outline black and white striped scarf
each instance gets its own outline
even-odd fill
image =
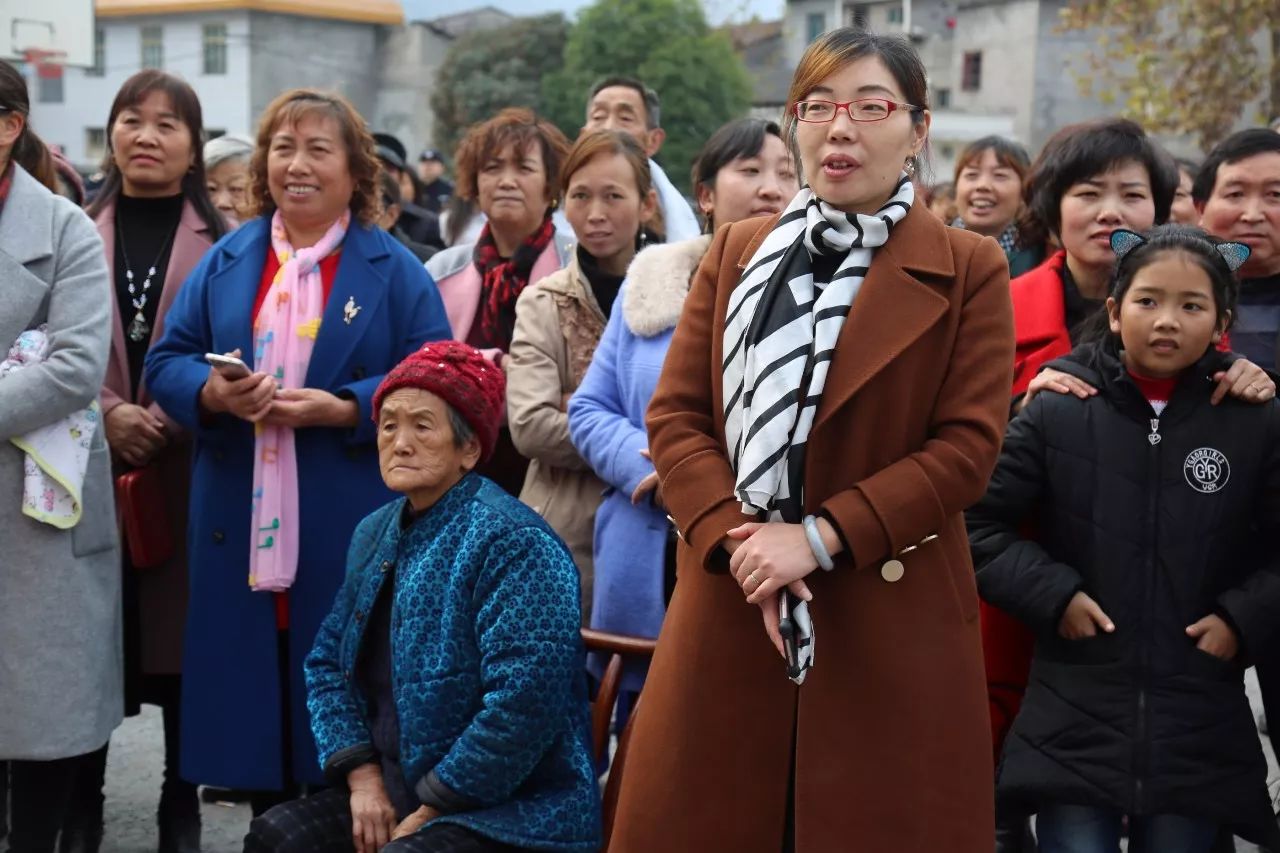
[[[875,249],[885,244],[894,225],[904,219],[914,200],[914,187],[904,172],[891,199],[874,215],[847,214],[818,199],[808,186],[800,191],[755,253],[729,301],[724,337],[723,386],[727,444],[736,478],[736,494],[747,514],[766,513],[768,518],[797,524],[803,517],[803,469],[806,444],[840,332],[869,267]],[[815,281],[812,270],[813,256],[842,256],[829,282]]]

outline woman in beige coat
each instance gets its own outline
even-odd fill
[[[531,461],[519,498],[544,517],[569,546],[580,572],[584,622],[589,616],[592,593],[592,536],[594,517],[604,487],[570,442],[566,404],[585,374],[632,257],[648,237],[644,228],[654,215],[657,204],[645,154],[630,136],[613,131],[596,131],[583,135],[572,149],[562,171],[565,212],[578,240],[570,265],[527,288],[518,298],[514,333],[506,360],[508,420],[515,447]]]

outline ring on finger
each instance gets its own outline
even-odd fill
[[[746,582],[751,582],[755,586],[760,586],[760,581],[756,577],[754,569],[746,578]]]

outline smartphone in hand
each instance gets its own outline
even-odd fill
[[[233,381],[245,378],[251,375],[252,371],[242,359],[236,357],[211,353],[205,353],[205,360],[226,380]]]

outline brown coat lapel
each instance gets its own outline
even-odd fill
[[[853,395],[947,312],[949,300],[916,276],[947,282],[956,274],[945,226],[917,205],[894,230],[893,238],[877,253],[838,339],[835,358],[813,428],[817,432],[835,411],[848,402]],[[749,239],[736,264],[743,271],[779,218],[762,219],[759,230]],[[718,332],[723,335],[722,321]]]

